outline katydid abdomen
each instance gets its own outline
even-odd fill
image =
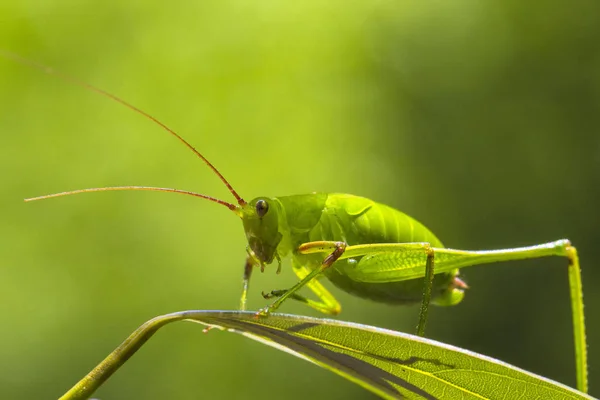
[[[345,194],[316,194],[289,196],[277,198],[284,211],[287,224],[283,229],[290,232],[292,255],[297,263],[304,265],[312,270],[320,266],[323,259],[322,255],[304,255],[295,251],[302,243],[322,241],[341,241],[350,246],[375,243],[428,243],[433,247],[439,248],[444,247],[439,239],[420,222],[397,210],[363,197]],[[422,301],[424,282],[423,278],[376,283],[366,282],[354,279],[348,272],[360,268],[360,262],[364,255],[337,261],[323,273],[335,286],[354,295],[383,303],[400,304],[416,303]],[[458,271],[435,275],[432,291],[432,301],[436,303],[448,304],[448,302],[436,302],[439,297],[455,286],[454,281]],[[427,256],[423,251],[422,264],[424,270]]]

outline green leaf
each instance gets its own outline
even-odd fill
[[[172,322],[186,320],[201,323],[211,329],[218,329],[238,333],[319,365],[336,373],[385,398],[396,399],[592,399],[592,397],[560,384],[486,356],[420,337],[375,327],[340,321],[281,314],[274,314],[270,317],[257,319],[252,312],[227,311],[183,311],[153,318],[134,331],[120,346],[61,398],[64,399],[86,399],[122,365],[161,327]]]

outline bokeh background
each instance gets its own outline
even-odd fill
[[[288,195],[316,191],[353,193],[387,203],[423,221],[451,248],[492,249],[540,243],[566,237],[579,248],[583,272],[590,357],[591,393],[600,396],[600,248],[599,244],[600,165],[600,2],[588,0],[550,2],[396,1],[152,1],[1,0],[0,7],[0,47],[54,67],[125,98],[179,131],[214,163],[244,197]],[[57,398],[144,321],[158,314],[187,309],[235,309],[238,303],[246,241],[239,220],[222,207],[184,196],[142,192],[101,193],[23,204],[25,197],[84,187],[138,184],[188,189],[231,200],[229,193],[198,159],[159,128],[110,100],[8,60],[0,58],[0,308],[0,399]],[[196,324],[177,324],[162,330],[96,394],[101,399],[288,398],[374,398],[371,394],[329,372],[239,336],[220,333],[203,334]],[[549,258],[471,268],[463,272],[471,288],[459,307],[432,309],[427,336],[494,357],[574,387],[575,382],[566,260]],[[413,333],[418,307],[391,307],[352,297],[333,288],[345,308],[339,318]],[[251,281],[250,308],[264,306],[260,291],[289,287],[295,280],[289,268],[277,277],[273,267]],[[318,316],[313,310],[288,302],[281,311]]]

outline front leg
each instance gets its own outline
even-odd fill
[[[243,285],[242,294],[240,300],[240,310],[245,311],[246,309],[247,298],[247,294],[249,289],[249,283],[254,265],[254,263],[250,255],[248,255],[245,263],[243,277]]]
[[[343,255],[347,245],[345,242],[312,242],[310,243],[304,244],[300,247],[313,246],[318,246],[323,251],[326,249],[332,249],[331,253],[326,257],[319,267],[308,274],[298,283],[288,290],[284,291],[277,291],[277,295],[282,294],[277,300],[267,307],[260,310],[256,313],[256,316],[268,316],[271,312],[275,310],[288,298],[292,297],[298,300],[302,297],[296,294],[296,292],[306,285],[328,268]]]

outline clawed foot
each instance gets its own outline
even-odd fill
[[[263,308],[259,310],[255,313],[255,318],[268,317],[271,312],[276,310],[279,306],[278,301],[276,301],[267,307]],[[261,292],[264,299],[278,298],[284,295],[288,290],[274,290],[269,293]]]
[[[271,306],[269,306],[258,310],[254,315],[255,319],[264,318],[269,316],[272,310]]]
[[[264,299],[270,299],[276,297],[280,297],[288,291],[286,290],[274,290],[269,293],[262,292],[262,295]]]

